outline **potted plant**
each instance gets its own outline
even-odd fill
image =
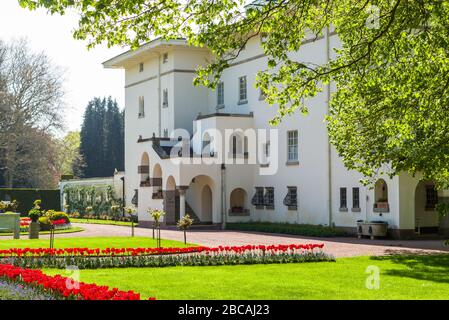
[[[193,223],[193,219],[187,214],[181,218],[177,223],[177,227],[184,232],[184,242],[186,245],[186,233],[187,229],[189,229]]]
[[[42,214],[42,211],[40,206],[41,202],[41,200],[37,200],[33,202],[34,206],[28,213],[30,220],[31,218],[31,222],[29,226],[29,239],[38,239],[39,237],[40,226],[39,223],[39,218]]]
[[[131,205],[124,208],[126,214],[127,214],[130,216],[132,232],[131,231],[131,236],[134,237],[134,223],[136,216],[137,218],[136,211],[137,211],[134,205]]]
[[[150,215],[153,219],[153,239],[154,237],[154,228],[156,228],[157,232],[157,245],[160,249],[161,245],[160,228],[160,220],[165,214],[166,213],[162,210],[154,209],[149,208],[148,211]]]

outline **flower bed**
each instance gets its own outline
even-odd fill
[[[88,300],[140,300],[140,294],[129,291],[121,291],[115,288],[110,289],[106,286],[99,286],[95,284],[88,284],[81,282],[76,282],[73,280],[59,275],[53,276],[45,275],[42,271],[38,270],[25,269],[11,265],[5,264],[0,264],[0,284],[2,284],[3,290],[9,289],[10,292],[14,288],[20,292],[10,294],[11,297],[24,295],[40,296],[44,298],[65,299]],[[21,288],[25,289],[20,291]]]
[[[170,248],[112,248],[100,249],[78,248],[52,249],[45,248],[33,249],[28,248],[22,249],[17,248],[0,250],[0,258],[14,265],[31,268],[40,268],[44,267],[63,268],[69,265],[75,265],[79,268],[141,267],[158,267],[182,265],[196,266],[205,265],[256,264],[265,263],[283,263],[325,261],[335,261],[332,256],[326,254],[321,250],[324,244],[292,244],[288,245],[257,245],[235,246],[204,247]]]

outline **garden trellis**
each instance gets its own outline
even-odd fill
[[[85,186],[74,185],[70,186],[65,186],[63,190],[64,200],[65,206],[68,213],[78,212],[82,216],[87,213],[86,210],[87,207],[92,207],[92,213],[97,216],[103,215],[114,216],[120,214],[120,210],[118,213],[110,208],[113,206],[122,205],[122,200],[116,197],[114,187],[110,185],[98,186]]]

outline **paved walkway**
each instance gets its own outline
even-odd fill
[[[187,238],[188,242],[207,246],[230,245],[261,244],[267,245],[272,244],[311,243],[324,243],[324,250],[329,253],[337,257],[345,257],[367,255],[378,255],[408,253],[436,253],[449,252],[449,247],[445,247],[442,240],[377,240],[350,238],[317,238],[289,235],[274,234],[250,232],[228,231],[209,230],[207,231],[193,230],[188,232]],[[87,224],[73,224],[86,230],[82,232],[56,235],[56,237],[83,237],[106,236],[130,236],[132,228],[120,226]],[[161,238],[183,241],[183,232],[172,230],[161,230]],[[135,236],[152,236],[152,229],[135,228]]]

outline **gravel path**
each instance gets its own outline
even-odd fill
[[[326,252],[332,254],[337,257],[346,257],[366,255],[377,255],[411,253],[438,253],[449,252],[449,248],[444,246],[442,240],[376,240],[349,238],[317,238],[289,235],[273,234],[253,232],[207,230],[193,230],[188,232],[187,238],[188,242],[194,243],[207,246],[230,245],[261,244],[267,245],[272,244],[309,243],[324,243]],[[131,227],[106,225],[84,224],[75,224],[73,225],[82,227],[86,230],[81,232],[56,235],[57,238],[64,237],[87,237],[110,236],[130,236],[131,232]],[[173,230],[161,230],[161,238],[183,241],[183,236],[182,232]],[[143,228],[135,228],[135,236],[152,236],[152,230]],[[41,236],[44,238],[48,236]]]

